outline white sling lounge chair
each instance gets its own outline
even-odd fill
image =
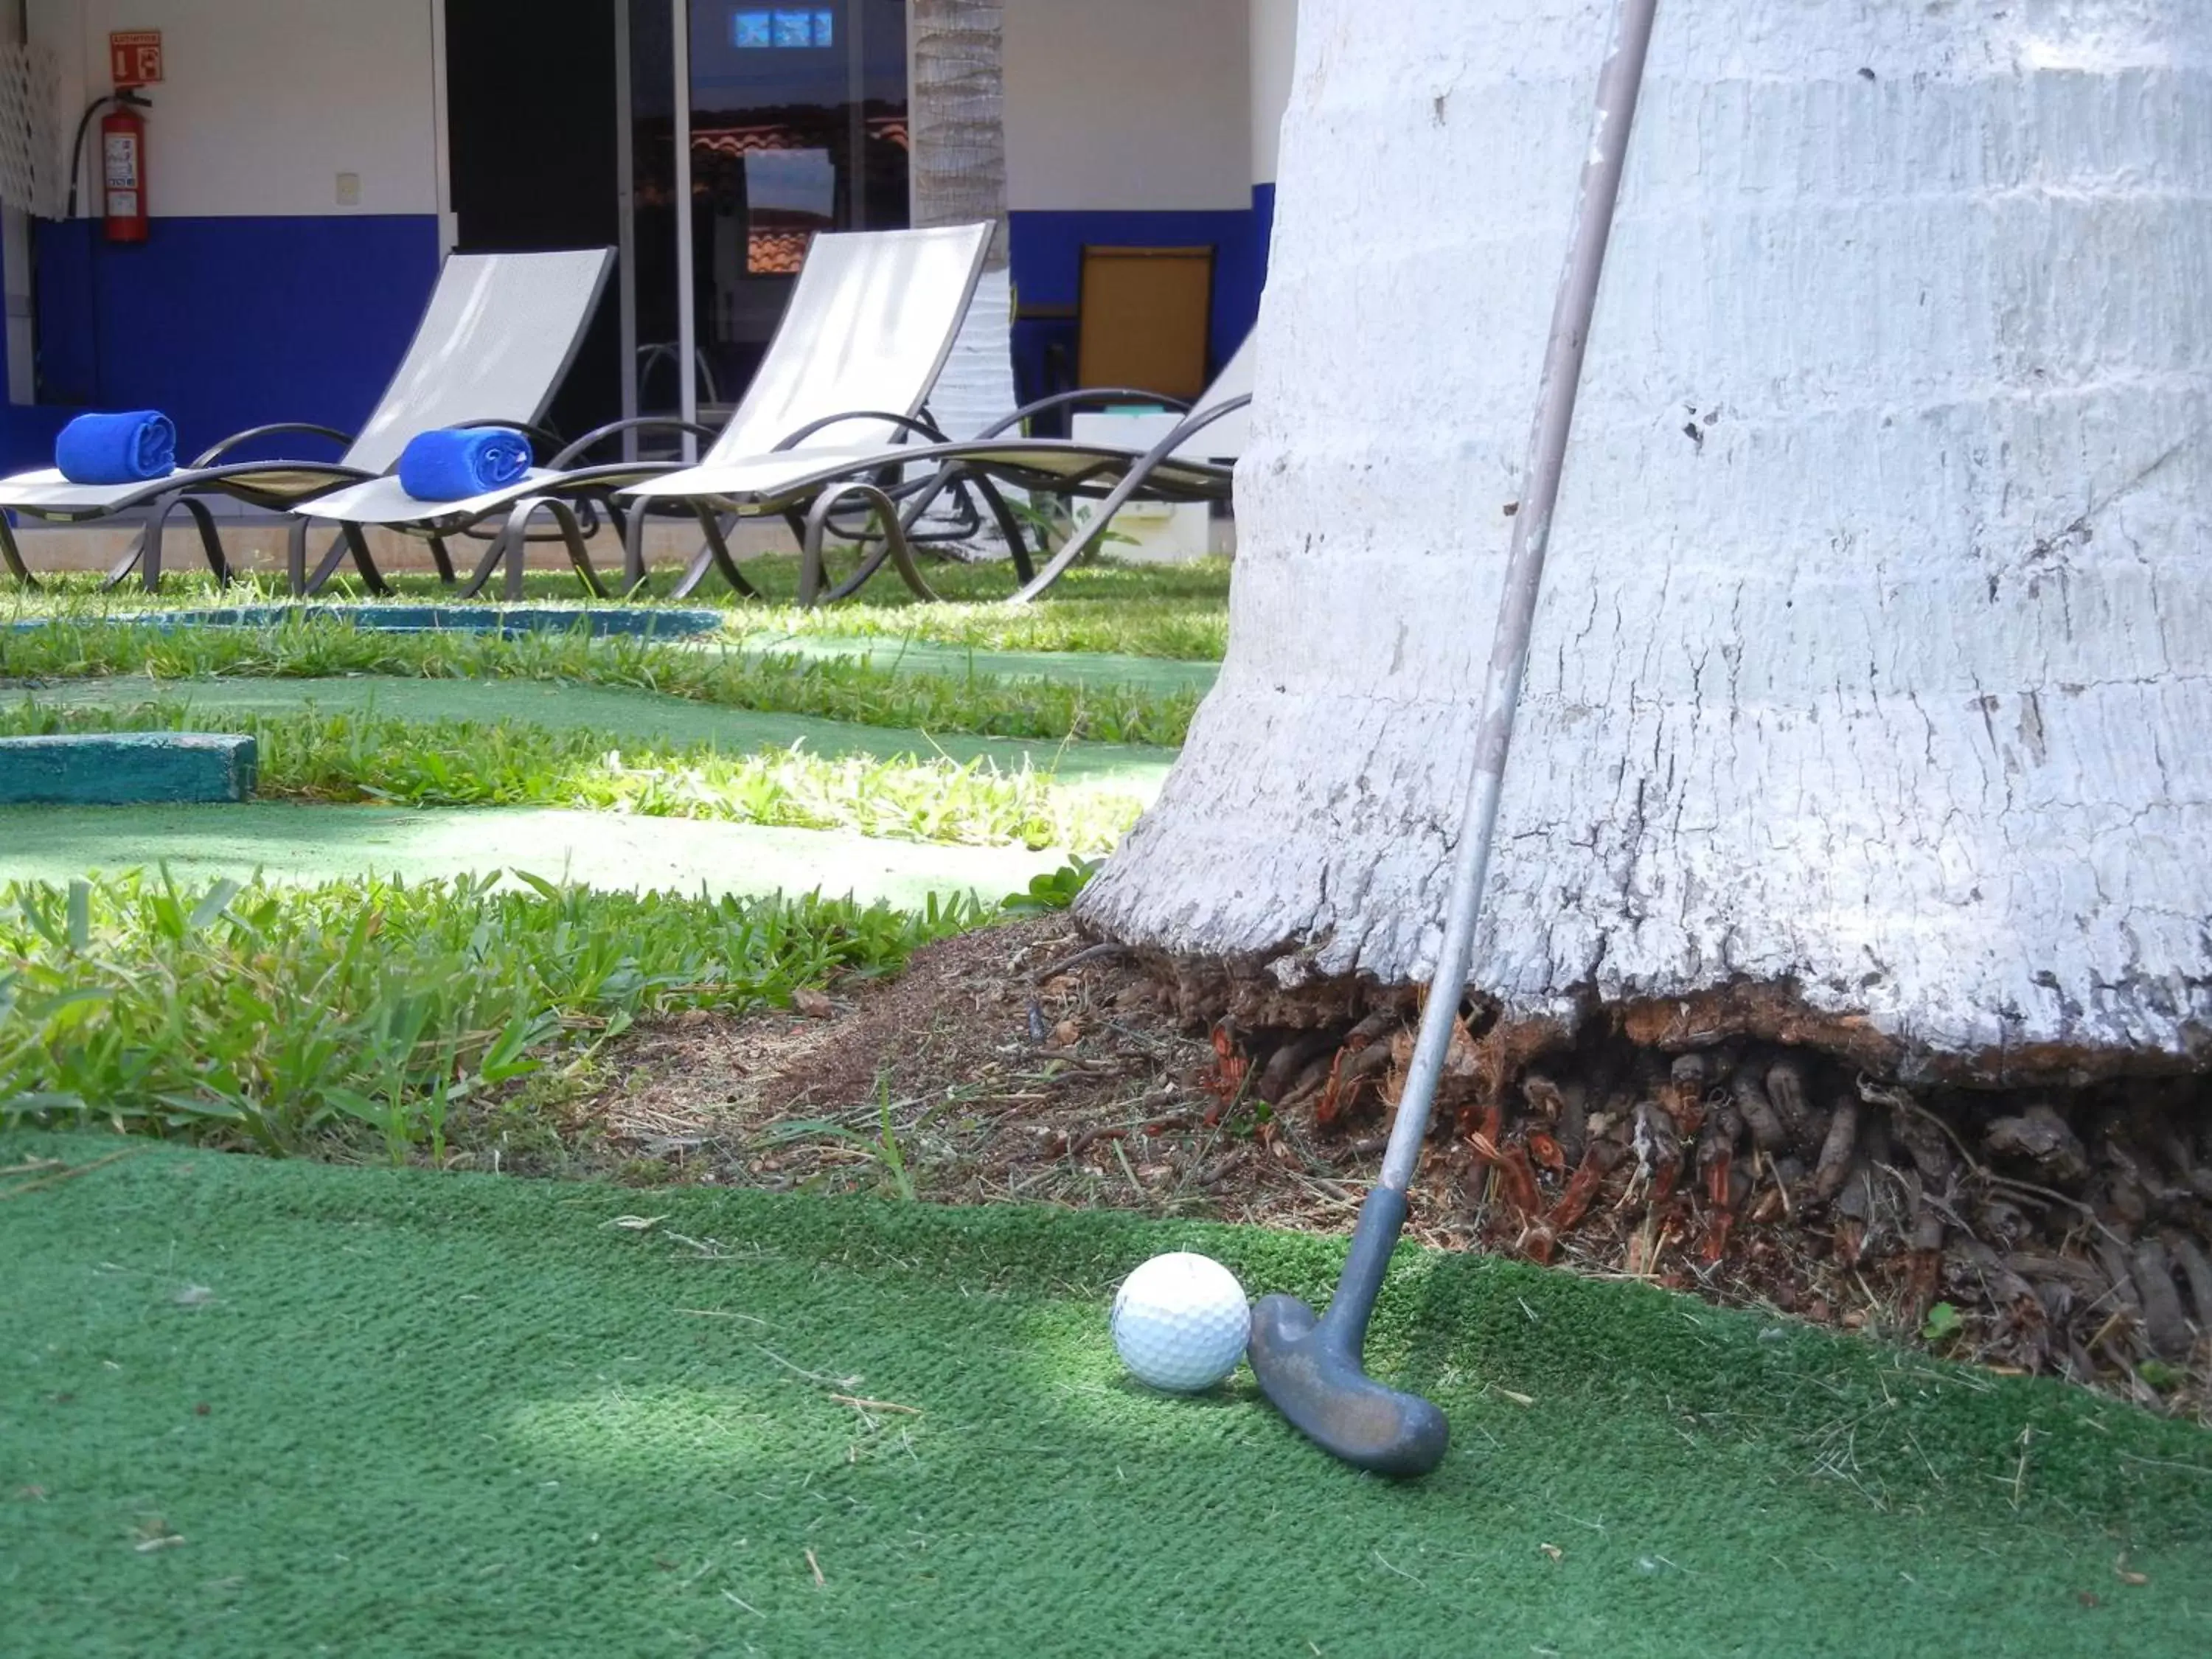
[[[500,424],[531,430],[544,414],[575,354],[612,265],[612,249],[451,256],[446,261],[409,349],[378,405],[356,436],[309,423],[281,423],[234,434],[166,477],[141,483],[82,486],[49,468],[0,479],[0,507],[50,522],[84,523],[144,508],[149,515],[140,538],[108,577],[112,586],[137,567],[148,589],[159,585],[166,521],[180,507],[194,520],[209,565],[221,582],[231,578],[212,517],[200,496],[220,493],[264,507],[285,511],[324,491],[385,473],[415,434],[441,426]],[[223,460],[225,455],[249,443],[290,433],[318,435],[346,447],[339,460]],[[3,513],[0,513],[0,558],[20,582],[35,585]],[[289,572],[295,592],[304,587],[304,524],[294,524]],[[452,580],[451,563],[441,544],[431,544],[442,578]]]
[[[621,492],[627,502],[682,501],[702,514],[805,514],[799,602],[806,605],[848,598],[890,560],[918,597],[935,599],[911,556],[912,527],[944,489],[996,481],[1041,494],[1103,498],[1086,527],[1034,573],[1016,532],[1012,541],[1022,602],[1036,599],[1108,534],[1115,512],[1132,499],[1185,502],[1228,500],[1233,487],[1234,464],[1247,442],[1255,348],[1249,338],[1203,395],[1187,410],[1176,400],[1126,389],[1072,391],[1026,405],[974,440],[898,450],[801,447],[764,456],[725,455],[722,446],[695,467],[673,471]],[[1021,435],[1017,428],[1054,407],[1146,400],[1182,410],[1188,417],[1150,450]],[[871,507],[882,527],[879,545],[864,554],[857,568],[824,591],[823,544],[833,515],[854,504]],[[876,477],[890,464],[934,466],[935,477],[896,500]]]
[[[707,458],[762,455],[784,445],[804,455],[828,447],[880,455],[909,435],[943,441],[922,411],[951,348],[982,270],[992,228],[981,225],[821,234],[815,237],[775,337],[745,395],[721,433],[663,416],[615,422],[586,435],[509,488],[459,501],[428,503],[407,495],[395,477],[383,477],[318,497],[297,508],[302,519],[337,522],[357,540],[360,526],[376,524],[434,538],[461,534],[498,518],[507,522],[463,591],[476,593],[503,565],[507,595],[520,598],[527,528],[539,513],[550,516],[579,574],[595,594],[605,592],[590,561],[577,508],[593,503],[611,508],[616,490],[681,468],[684,463],[641,459],[581,465],[592,451],[629,431],[685,431],[711,444]],[[700,523],[707,542],[679,591],[687,594],[714,568],[740,592],[751,594],[713,514],[684,507]],[[625,592],[643,583],[642,514],[611,509],[625,543]]]

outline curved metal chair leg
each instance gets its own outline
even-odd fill
[[[1088,526],[1053,556],[1040,572],[1013,595],[1009,603],[1030,603],[1048,591],[1075,562],[1102,544],[1120,509],[1145,488],[1158,465],[1171,454],[1182,433],[1205,422],[1194,422],[1166,439],[1130,469],[1116,487],[1101,501]]]
[[[634,512],[623,514],[617,520],[623,551],[623,594],[625,598],[635,597],[646,592],[648,580],[643,542],[648,514],[641,507]]]
[[[161,540],[166,535],[167,520],[180,507],[192,521],[199,540],[202,553],[219,586],[228,587],[234,580],[213,514],[205,503],[195,497],[182,495],[163,507],[155,530],[154,563],[158,571],[161,557]]]
[[[927,584],[915,561],[900,512],[886,492],[873,483],[850,481],[823,491],[815,501],[808,514],[805,538],[802,546],[798,604],[805,606],[841,600],[859,590],[890,559],[911,592],[923,600],[934,602],[939,598]],[[860,569],[824,594],[822,545],[830,520],[848,498],[855,498],[872,509],[883,530],[884,547],[862,561]]]
[[[309,521],[305,517],[295,516],[289,528],[287,551],[287,585],[290,594],[295,598],[305,597],[307,580],[307,545]]]
[[[1035,577],[1017,592],[1008,602],[1017,604],[1031,603],[1050,589],[1071,567],[1103,542],[1116,513],[1142,484],[1138,474],[1133,473],[1101,502],[1087,526],[1054,554]]]
[[[626,599],[636,596],[645,590],[647,576],[644,562],[641,523],[645,516],[642,507],[634,513],[624,508],[610,494],[598,499],[598,504],[605,514],[607,522],[623,551],[623,570],[619,595]]]
[[[972,472],[956,462],[945,467],[911,498],[901,515],[911,541],[915,526],[947,489],[964,491],[971,488],[982,497],[1008,550],[1019,584],[1026,585],[1034,579],[1035,568],[1020,522],[1000,491],[988,476]],[[968,514],[980,523],[980,517],[969,504]]]
[[[485,552],[468,578],[459,588],[458,597],[464,599],[474,599],[480,595],[495,573],[508,562],[508,550],[517,528],[516,514],[522,512],[524,504],[519,503],[510,512],[507,521],[492,538]]]
[[[27,589],[36,590],[40,585],[25,562],[15,535],[15,526],[11,514],[0,510],[0,561],[20,586]]]
[[[672,596],[678,599],[688,598],[696,590],[710,570],[718,571],[734,591],[742,597],[758,599],[763,597],[758,589],[743,574],[727,544],[726,531],[714,511],[702,502],[689,503],[702,528],[704,544]]]
[[[714,566],[713,549],[702,544],[701,550],[694,556],[684,574],[672,592],[671,598],[679,599],[688,599],[695,593]]]
[[[570,502],[558,497],[540,495],[521,498],[510,509],[505,521],[459,597],[475,598],[482,592],[495,571],[503,570],[502,597],[509,603],[523,599],[530,523],[541,512],[550,514],[558,535],[580,579],[593,598],[611,597],[591,560],[580,517]]]
[[[1025,585],[1034,579],[1035,568],[1020,522],[995,484],[985,475],[969,472],[957,463],[945,468],[914,496],[901,513],[901,522],[912,542],[915,526],[946,489],[963,490],[971,487],[982,496],[1008,549],[1018,583]],[[970,504],[969,516],[981,522]]]
[[[428,538],[428,548],[436,574],[442,586],[448,587],[453,586],[457,580],[454,568],[444,537],[434,534]]]
[[[205,503],[189,495],[172,495],[156,507],[122,559],[112,568],[103,586],[111,590],[127,579],[134,567],[138,570],[143,586],[149,592],[158,590],[164,571],[167,530],[170,520],[180,510],[192,520],[206,562],[220,586],[228,586],[233,579],[213,516]]]
[[[339,533],[328,552],[305,584],[304,592],[309,594],[319,593],[332,577],[339,565],[349,554],[370,594],[387,598],[392,591],[374,564],[361,526],[347,521],[340,526]]]
[[[505,598],[513,602],[523,598],[523,577],[529,522],[540,510],[550,514],[574,570],[590,594],[601,599],[610,597],[590,557],[581,518],[573,503],[557,496],[527,497],[511,512],[505,533],[512,544],[504,586]]]
[[[101,583],[102,591],[111,591],[123,584],[146,561],[153,540],[154,521],[150,520],[142,526],[138,533],[129,544],[121,558],[110,568]],[[149,586],[158,583],[158,570],[152,583],[146,584]]]
[[[358,524],[349,522],[343,526],[343,539],[368,591],[377,597],[388,597],[392,591],[373,562],[363,528]]]
[[[342,531],[335,535],[331,544],[305,583],[303,592],[310,595],[319,593],[331,580],[343,560],[348,550],[347,540]]]
[[[1035,569],[1020,523],[1002,494],[989,478],[978,473],[968,480],[984,498],[1007,545],[1018,582],[1025,586],[1034,579]]]

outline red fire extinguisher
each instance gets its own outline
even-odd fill
[[[149,232],[149,206],[147,192],[147,126],[138,111],[151,105],[131,88],[118,89],[113,106],[100,122],[101,161],[104,186],[105,240],[112,244],[138,244],[147,241]]]

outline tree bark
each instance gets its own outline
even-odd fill
[[[1003,0],[915,0],[912,11],[911,161],[913,222],[919,227],[991,222],[997,226],[987,272],[931,400],[932,413],[954,438],[969,438],[1013,409],[1002,58]]]
[[[1861,0],[1708,0],[1663,8],[1585,380],[1471,988],[1522,1019],[1632,1004],[1644,1021],[1788,1022],[1915,1070],[1996,1080],[2200,1061],[2212,1048],[2212,9],[2196,0],[2027,0],[2004,9]],[[1242,524],[1228,660],[1164,795],[1083,901],[1091,928],[1260,983],[1358,975],[1396,986],[1429,973],[1542,348],[1612,0],[1376,9],[1360,0],[1306,0],[1284,151],[1254,433],[1237,478]]]

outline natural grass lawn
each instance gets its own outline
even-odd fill
[[[797,714],[908,730],[1050,740],[1069,738],[1170,746],[1181,744],[1200,696],[1196,690],[1164,690],[1082,680],[1006,679],[991,676],[907,673],[860,661],[707,650],[641,640],[593,641],[576,635],[401,635],[360,629],[341,621],[302,617],[267,629],[218,629],[159,630],[73,612],[54,625],[11,633],[0,622],[0,684],[142,675],[174,681],[229,677],[316,678],[361,675],[479,681],[513,679],[613,687],[653,692],[717,706]]]
[[[2212,1650],[2212,1459],[2202,1433],[2054,1384],[1995,1378],[1661,1292],[1468,1257],[1401,1253],[1369,1351],[1380,1374],[1433,1395],[1451,1415],[1455,1449],[1436,1476],[1410,1486],[1364,1478],[1326,1460],[1259,1401],[1248,1378],[1196,1401],[1149,1395],[1122,1376],[1105,1334],[1110,1286],[1152,1252],[1194,1246],[1225,1259],[1251,1290],[1327,1293],[1340,1247],[1319,1239],[1101,1215],[568,1185],[234,1158],[87,1136],[0,1139],[0,1237],[9,1289],[0,1307],[0,1644],[20,1659],[309,1654],[669,1656],[2174,1656]]]
[[[900,638],[1001,651],[1079,652],[1218,661],[1225,651],[1230,562],[1218,558],[1178,566],[1128,566],[1096,562],[1071,571],[1044,601],[1019,608],[1001,603],[1012,589],[1010,565],[932,562],[926,574],[946,602],[921,604],[888,574],[850,603],[803,611],[788,601],[796,590],[797,558],[774,555],[745,562],[745,574],[770,597],[765,601],[742,599],[712,580],[686,605],[723,608],[732,632]],[[171,574],[158,596],[129,588],[102,595],[93,575],[57,575],[39,592],[0,599],[0,619],[48,615],[89,616],[223,603],[281,602],[287,598],[279,581],[254,577],[220,591],[204,573]],[[525,595],[532,601],[586,602],[572,576],[546,570],[528,574]],[[439,599],[447,592],[429,574],[403,574],[390,579],[401,598],[416,602]],[[356,585],[339,581],[320,597],[326,601],[365,598]],[[664,592],[672,579],[664,571],[655,580]]]

